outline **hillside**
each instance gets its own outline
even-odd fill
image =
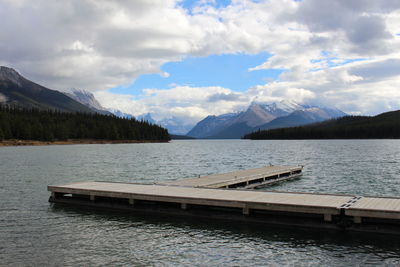
[[[49,89],[33,82],[25,78],[13,69],[8,67],[0,66],[0,104],[3,105],[29,109],[32,108],[42,110],[56,110],[66,112],[79,112],[94,113],[95,111],[62,93],[58,91]]]
[[[361,116],[348,116],[337,119],[325,121],[320,123],[299,127],[283,128],[268,130],[261,130],[248,134],[243,137],[245,139],[252,139],[256,140],[263,139],[378,139],[382,138],[395,139],[400,138],[400,110],[396,111],[386,112],[373,117]]]
[[[134,140],[143,141],[147,140],[162,141],[169,141],[170,137],[167,130],[159,126],[134,119],[125,119],[107,115],[82,113],[69,113],[54,111],[24,110],[0,107],[0,140],[7,140],[11,139],[26,140],[55,141],[73,139],[117,140]]]

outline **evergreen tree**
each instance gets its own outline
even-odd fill
[[[124,119],[109,115],[77,113],[64,113],[52,110],[48,111],[28,110],[17,108],[0,106],[0,128],[3,139],[28,139],[50,141],[56,140],[77,139],[97,139],[120,140],[150,140],[169,141],[170,137],[167,130],[159,126],[144,122],[138,121],[135,119]]]

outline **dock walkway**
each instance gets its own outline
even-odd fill
[[[267,222],[273,218],[281,218],[289,224],[296,222],[301,225],[310,220],[324,227],[330,226],[334,228],[376,231],[384,228],[391,229],[391,233],[400,233],[400,198],[367,197],[324,194],[302,193],[272,192],[234,189],[218,189],[187,187],[167,185],[154,185],[106,182],[82,182],[56,186],[48,186],[48,190],[52,193],[49,202],[95,206],[103,206],[128,210],[143,209],[156,206],[157,212],[164,207],[177,210],[186,211],[206,210],[210,215],[215,215],[235,213],[236,218],[255,218]]]
[[[158,183],[164,185],[168,185],[203,188],[248,188],[246,189],[262,187],[280,182],[299,178],[302,174],[303,166],[265,166],[265,167],[243,170],[220,174],[216,174],[204,176],[200,176],[195,178],[188,178],[170,181],[165,181]]]

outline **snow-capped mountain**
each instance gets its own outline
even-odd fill
[[[189,136],[200,138],[216,138],[220,139],[229,138],[239,138],[245,134],[256,130],[261,129],[296,126],[326,120],[347,115],[339,110],[334,108],[322,107],[307,105],[284,100],[279,102],[270,102],[266,103],[253,101],[245,111],[237,113],[233,113],[216,116],[209,116],[197,123],[195,127],[186,134]]]
[[[155,124],[156,122],[152,117],[150,113],[147,113],[137,116],[137,119],[140,120],[146,121],[150,123]]]
[[[257,105],[266,112],[276,117],[279,117],[287,115],[293,111],[303,109],[308,107],[310,106],[306,105],[302,104],[302,105],[295,102],[286,100],[283,100],[279,102],[271,102],[267,103],[259,102],[254,102],[252,103]]]
[[[189,124],[185,121],[177,117],[171,116],[173,117],[168,117],[157,121],[152,117],[151,113],[147,113],[141,115],[136,118],[139,120],[143,120],[151,123],[160,125],[165,128],[168,129],[169,133],[175,134],[178,135],[183,135],[189,131],[193,126],[193,124]]]
[[[184,120],[180,118],[172,116],[172,117],[165,118],[157,122],[157,124],[161,125],[163,127],[168,129],[169,133],[179,135],[185,135],[193,126],[192,122],[189,124]]]
[[[68,96],[90,108],[95,111],[99,113],[106,114],[112,114],[118,117],[131,119],[132,118],[136,118],[131,114],[125,113],[117,109],[108,109],[103,107],[96,99],[93,94],[85,90],[79,89],[71,89],[70,91],[65,93]],[[153,119],[152,115],[150,113],[146,113],[139,116],[135,119],[142,120],[147,121],[147,122],[160,125],[165,128],[171,133],[181,135],[187,133],[193,126],[193,124],[188,124],[181,119],[174,117],[165,118],[158,121]]]
[[[86,106],[98,112],[99,113],[106,114],[110,114],[109,110],[101,106],[101,105],[97,100],[92,93],[85,90],[73,88],[68,92],[65,92],[66,95]]]
[[[123,112],[117,109],[106,109],[114,115],[118,117],[128,119],[135,118],[132,114],[126,113]]]
[[[69,91],[64,93],[68,96],[82,104],[101,114],[110,115],[112,114],[116,116],[121,118],[125,118],[129,119],[135,117],[131,114],[125,113],[117,109],[109,109],[102,106],[91,92],[81,89],[77,89],[73,88]]]

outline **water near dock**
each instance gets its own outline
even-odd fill
[[[400,196],[400,140],[278,141],[255,141],[232,140],[228,141],[174,141],[169,144],[136,144],[27,147],[0,147],[0,265],[11,266],[63,265],[68,266],[90,265],[187,266],[258,266],[273,265],[322,266],[377,265],[396,266],[400,265],[400,241],[392,236],[375,236],[346,233],[342,234],[281,228],[257,227],[253,225],[225,223],[220,221],[177,219],[161,216],[157,217],[140,214],[135,216],[73,208],[52,208],[47,201],[49,195],[46,186],[50,184],[62,184],[87,180],[101,180],[146,183],[150,183],[259,167],[270,163],[276,165],[305,165],[302,178],[273,186],[270,190],[381,196]]]

